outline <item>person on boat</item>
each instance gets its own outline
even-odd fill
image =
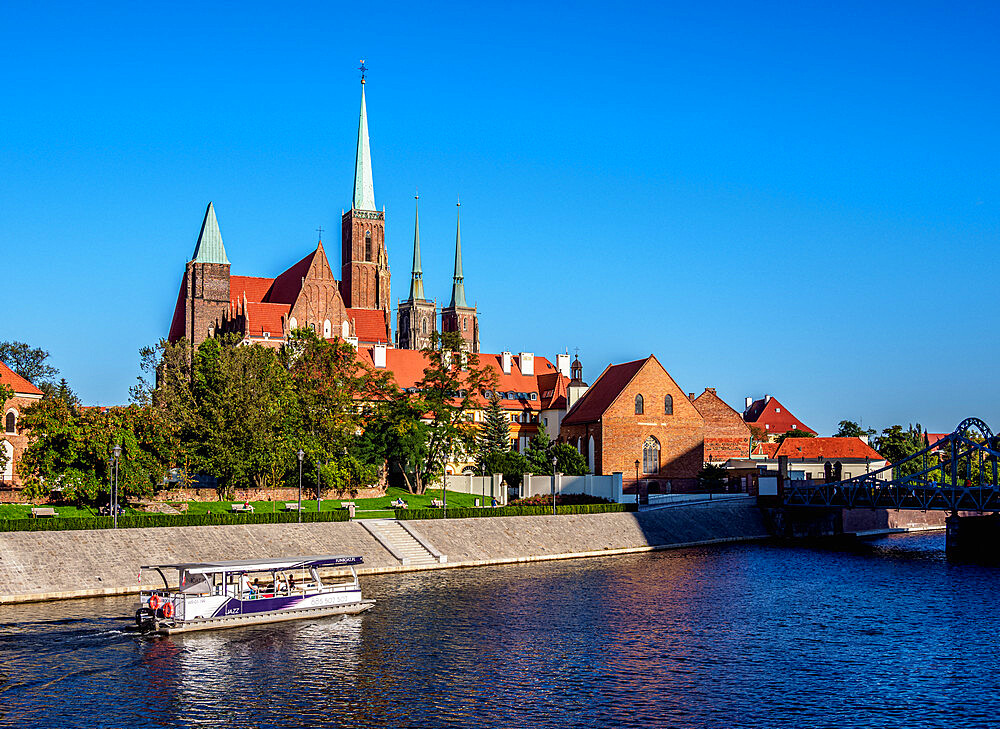
[[[275,577],[274,588],[276,594],[281,593],[285,591],[287,587],[284,577],[281,573],[277,573]]]
[[[251,592],[254,597],[258,596],[261,591],[261,587],[260,583],[259,578],[255,578],[251,586]]]
[[[246,573],[241,573],[239,580],[239,589],[241,598],[247,596],[251,593],[251,588],[249,579]]]
[[[295,579],[293,574],[289,573],[288,580],[288,589],[290,593],[295,589]]]

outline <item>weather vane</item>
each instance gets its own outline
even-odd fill
[[[363,84],[365,80],[365,75],[368,69],[365,64],[365,59],[360,59],[360,65],[359,69],[361,72],[361,80]]]

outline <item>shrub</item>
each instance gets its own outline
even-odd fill
[[[224,514],[187,514],[173,515],[143,514],[118,516],[118,528],[133,528],[248,524],[297,523],[298,517],[295,513]],[[71,517],[12,519],[0,520],[0,532],[29,531],[93,530],[113,528],[114,520],[109,516],[93,517]],[[302,523],[349,521],[349,513],[345,510],[321,512],[301,512]]]
[[[557,507],[563,505],[567,506],[589,504],[607,504],[614,503],[604,498],[583,494],[556,494],[556,501]],[[552,499],[552,495],[539,494],[537,495],[512,501],[509,506],[549,506],[551,509]]]
[[[552,506],[520,505],[510,505],[505,507],[491,508],[448,508],[443,515],[442,509],[401,509],[395,511],[396,518],[401,520],[455,518],[552,515]],[[559,506],[555,507],[558,515],[633,512],[637,510],[635,504],[600,503]]]

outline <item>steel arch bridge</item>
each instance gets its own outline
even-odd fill
[[[1000,511],[1000,486],[998,482],[998,461],[1000,457],[1000,437],[994,435],[986,423],[977,418],[967,418],[948,436],[926,447],[904,460],[879,470],[856,477],[831,483],[821,483],[785,480],[782,500],[783,506],[839,508],[910,509],[988,513]],[[904,476],[893,477],[893,471],[909,473]]]

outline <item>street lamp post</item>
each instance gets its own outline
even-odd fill
[[[637,458],[634,463],[636,472],[636,496],[637,510],[640,504],[639,473],[639,468],[640,462]]]
[[[316,462],[317,478],[316,492],[317,508],[317,513],[321,512],[321,481],[320,462],[318,458]]]
[[[299,479],[298,502],[297,510],[298,516],[298,522],[301,523],[302,481],[302,472],[304,455],[304,451],[300,448],[297,454],[299,463]]]
[[[556,475],[557,457],[553,454],[552,461],[553,468],[552,483],[552,512],[554,516],[556,512]]]
[[[114,485],[112,497],[113,507],[113,525],[117,530],[118,524],[118,466],[121,453],[121,444],[116,444],[113,449],[114,463]]]

